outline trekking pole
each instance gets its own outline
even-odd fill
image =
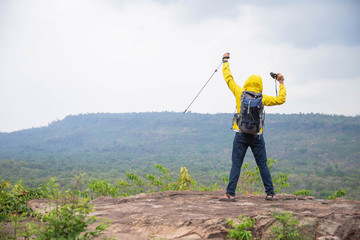
[[[220,66],[221,66],[223,62],[222,61],[212,74],[205,84],[198,93],[195,97],[191,102],[187,108],[185,109],[183,113],[185,114],[190,107],[196,99],[200,94],[205,87],[217,71]]]
[[[270,72],[270,76],[274,79],[275,83],[275,88],[276,96],[278,96],[277,87],[277,74],[273,72]]]

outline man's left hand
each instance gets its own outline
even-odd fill
[[[277,80],[278,80],[280,84],[284,84],[284,78],[282,74],[281,73],[277,73]]]

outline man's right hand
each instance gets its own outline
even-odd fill
[[[230,53],[226,52],[223,56],[222,58],[223,62],[227,62],[230,57]]]

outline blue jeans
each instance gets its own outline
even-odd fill
[[[265,143],[262,135],[258,136],[250,135],[239,132],[237,132],[234,138],[233,144],[232,159],[232,167],[230,172],[229,183],[227,187],[227,193],[233,196],[235,196],[236,187],[239,179],[241,169],[246,152],[249,146],[252,151],[255,158],[256,163],[259,168],[260,173],[265,189],[267,195],[274,195],[274,189],[272,181],[271,176],[267,163],[266,151],[265,147]]]

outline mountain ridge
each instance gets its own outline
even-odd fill
[[[35,185],[54,175],[64,178],[70,178],[75,172],[86,172],[95,177],[115,179],[129,170],[139,174],[149,170],[154,163],[162,164],[174,172],[181,166],[187,166],[198,180],[210,184],[227,176],[231,165],[231,150],[234,133],[231,129],[232,114],[210,114],[163,112],[147,113],[98,113],[75,115],[53,122],[46,127],[36,128],[9,133],[0,133],[0,177],[17,181],[16,177],[9,175],[16,175],[25,178],[31,174]],[[359,146],[360,126],[360,117],[317,114],[266,114],[264,137],[266,142],[268,158],[279,159],[274,171],[288,172],[294,176],[290,180],[300,188],[316,189],[320,193],[321,178],[328,179],[335,189],[327,190],[322,197],[339,187],[344,187],[358,193],[359,180],[354,180],[358,174],[360,154]],[[251,166],[255,165],[250,149],[245,159]],[[302,183],[300,179],[305,177],[309,179]],[[314,188],[314,184],[320,185]]]

